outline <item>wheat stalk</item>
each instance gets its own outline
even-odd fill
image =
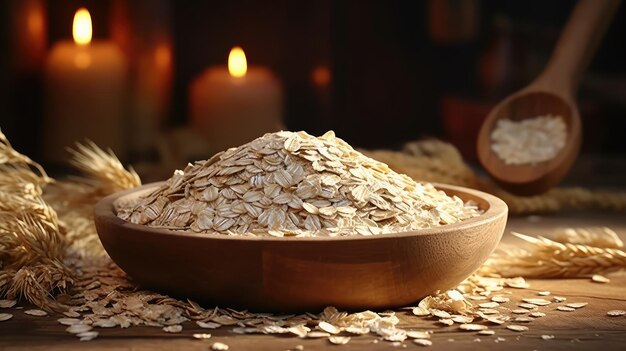
[[[142,184],[139,177],[132,167],[125,169],[119,160],[111,150],[105,151],[99,148],[96,144],[91,141],[86,141],[85,144],[77,143],[75,149],[68,149],[72,156],[70,163],[85,174],[87,180],[95,181],[102,191],[107,194],[122,190],[133,188]]]
[[[573,244],[579,244],[605,248],[609,248],[620,249],[624,247],[624,244],[615,231],[612,230],[606,227],[590,227],[588,228],[565,228],[557,229],[554,234],[554,240],[560,242],[565,242]]]
[[[48,309],[63,308],[51,298],[57,292],[65,290],[72,282],[72,274],[63,262],[66,242],[60,229],[56,213],[42,198],[42,186],[53,182],[42,167],[27,157],[14,150],[4,134],[0,132],[0,296],[7,298],[24,298],[42,308]]]
[[[91,256],[103,256],[105,253],[99,241],[93,220],[93,207],[98,200],[109,194],[141,185],[140,178],[132,168],[126,169],[110,149],[107,153],[101,149],[93,142],[88,141],[84,144],[76,143],[76,149],[69,149],[71,156],[70,163],[83,172],[83,176],[60,181],[50,185],[45,190],[45,198],[56,210],[67,233],[67,238],[71,244],[69,248],[72,254],[80,257]]]
[[[518,233],[512,233],[517,237],[531,244],[529,249],[502,247],[500,251],[490,258],[482,272],[495,272],[504,277],[523,276],[529,278],[559,278],[586,277],[594,274],[608,272],[626,268],[626,253],[618,248],[610,247],[600,247],[570,242],[561,242],[549,239],[542,236],[534,237]],[[581,242],[584,235],[576,235],[576,230],[572,229],[573,233],[568,234],[569,240]],[[617,242],[611,242],[610,246],[617,246]],[[595,238],[592,242],[604,242]],[[587,235],[587,240],[592,237]]]

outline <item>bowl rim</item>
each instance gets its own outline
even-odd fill
[[[173,236],[198,239],[255,242],[271,242],[290,243],[313,242],[337,242],[350,241],[373,240],[439,235],[452,231],[469,229],[495,221],[508,213],[508,207],[504,201],[494,195],[481,191],[465,187],[432,182],[436,189],[444,191],[448,190],[458,193],[464,193],[480,199],[489,204],[489,208],[481,215],[455,223],[431,228],[403,232],[366,236],[361,235],[328,237],[288,237],[228,235],[208,233],[197,233],[160,228],[155,228],[145,225],[131,223],[120,218],[115,214],[114,202],[118,199],[136,192],[159,187],[164,181],[150,183],[134,188],[122,191],[109,195],[98,201],[94,207],[94,220],[99,221],[105,221],[112,225],[129,229],[162,236]],[[98,230],[98,234],[100,237],[102,231]]]

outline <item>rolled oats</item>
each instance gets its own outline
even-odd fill
[[[0,322],[9,320],[9,319],[13,318],[13,315],[8,313],[0,313]]]
[[[265,135],[239,147],[229,149],[208,160],[191,163],[183,170],[177,170],[166,183],[134,204],[120,203],[117,209],[118,216],[133,223],[178,230],[229,235],[250,235],[282,237],[372,235],[409,231],[455,223],[478,215],[482,212],[474,201],[464,202],[456,196],[449,196],[427,183],[417,183],[407,176],[392,171],[387,165],[365,156],[330,132],[316,138],[306,133],[282,131]]]
[[[562,150],[565,145],[567,137],[567,126],[563,118],[559,116],[546,115],[537,117],[525,119],[520,121],[515,121],[508,119],[499,119],[496,124],[491,134],[491,148],[498,156],[503,161],[507,164],[516,165],[540,163],[552,159]]]

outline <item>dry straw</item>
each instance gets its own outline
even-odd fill
[[[530,247],[517,247],[501,246],[497,252],[489,259],[483,268],[483,272],[493,272],[507,277],[520,275],[529,278],[590,277],[598,273],[604,273],[626,268],[626,252],[622,251],[623,243],[614,231],[607,228],[589,228],[577,229],[570,228],[557,231],[554,240],[540,236],[534,237],[518,233],[513,234],[528,243]]]
[[[112,151],[105,152],[96,146],[93,142],[88,141],[83,144],[77,144],[75,149],[68,150],[72,156],[70,163],[79,170],[83,172],[83,176],[71,178],[64,181],[58,181],[45,188],[44,199],[54,207],[65,226],[67,239],[71,244],[69,248],[73,255],[84,256],[100,256],[105,253],[98,239],[93,220],[93,205],[101,198],[117,191],[128,189],[142,185],[139,177],[132,168],[126,170]]]
[[[65,290],[73,281],[71,272],[64,263],[66,243],[55,210],[42,199],[42,188],[52,182],[40,165],[14,150],[4,134],[0,132],[0,297],[10,299],[24,298],[35,305],[48,310],[61,307],[59,303],[49,297]]]
[[[443,183],[471,187],[492,193],[505,201],[509,208],[510,213],[519,215],[528,214],[551,213],[569,209],[580,210],[591,209],[595,210],[626,211],[626,192],[612,191],[594,191],[579,187],[556,188],[540,195],[525,197],[513,195],[499,188],[493,183],[480,178],[464,161],[458,150],[451,144],[437,140],[423,140],[406,144],[402,151],[378,150],[364,152],[369,156],[387,164],[396,171],[408,175],[414,179],[422,181]]]

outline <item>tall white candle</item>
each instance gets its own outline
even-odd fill
[[[245,143],[267,132],[275,131],[282,128],[282,105],[283,101],[281,84],[268,68],[257,66],[252,66],[248,68],[244,52],[241,48],[235,47],[230,52],[228,69],[224,66],[211,66],[191,83],[189,92],[190,96],[190,108],[191,124],[193,129],[205,137],[214,152]]]
[[[127,66],[123,55],[115,45],[107,41],[91,41],[92,33],[90,15],[86,9],[79,9],[74,17],[73,32],[74,41],[61,41],[54,46],[46,62],[45,77],[46,100],[44,126],[44,146],[43,155],[47,161],[57,163],[65,162],[68,158],[66,148],[86,139],[90,139],[103,148],[110,148],[119,156],[123,158],[126,152],[126,140],[124,124],[127,110],[126,98],[127,88],[126,76]]]

